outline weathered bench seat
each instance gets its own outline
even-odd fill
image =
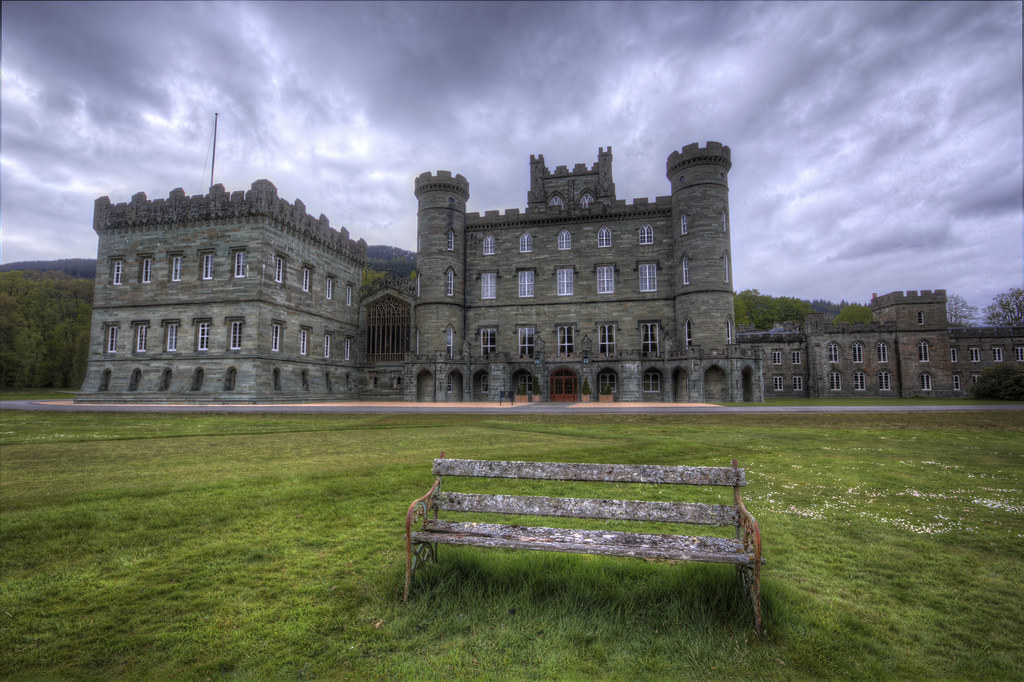
[[[434,460],[435,484],[428,493],[411,504],[406,520],[407,572],[404,596],[407,600],[416,565],[424,560],[436,560],[436,545],[441,544],[558,552],[736,564],[753,599],[756,632],[760,633],[759,574],[762,563],[759,525],[741,502],[740,487],[746,484],[744,471],[733,461],[733,467],[701,467],[520,462],[442,459]],[[734,505],[719,504],[603,499],[585,499],[497,494],[479,494],[442,491],[443,477],[471,477],[668,485],[728,486],[734,489]],[[694,536],[608,530],[589,530],[439,519],[438,512],[466,512],[492,514],[610,520],[645,523],[677,523],[736,527],[736,538]],[[421,528],[414,531],[412,525],[422,518]]]

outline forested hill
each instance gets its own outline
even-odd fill
[[[411,274],[415,269],[415,253],[396,247],[383,245],[367,246],[367,266],[377,271],[388,271],[398,279],[409,279]]]
[[[30,261],[14,262],[0,265],[0,272],[26,271],[47,272],[63,272],[74,278],[94,280],[96,272],[96,260],[85,258],[64,259],[43,261]]]

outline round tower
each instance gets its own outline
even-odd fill
[[[415,179],[415,195],[418,200],[417,251],[417,288],[416,321],[419,354],[431,354],[441,351],[450,356],[459,354],[465,337],[465,288],[466,250],[465,227],[466,203],[469,197],[469,182],[461,175],[452,176],[451,172],[442,170],[433,175],[427,171]]]
[[[673,152],[667,159],[667,176],[671,183],[672,217],[675,240],[674,258],[675,276],[675,304],[678,346],[701,346],[702,350],[722,348],[736,338],[732,278],[732,262],[727,180],[731,164],[731,153],[728,146],[709,141],[703,149],[698,143],[688,144],[679,152]]]

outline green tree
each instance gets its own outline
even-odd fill
[[[748,289],[734,295],[734,311],[736,324],[753,324],[756,329],[766,330],[772,328],[776,322],[802,322],[807,315],[813,312],[810,302],[792,297],[775,297],[762,293],[755,289]]]
[[[834,319],[833,322],[838,323],[842,322],[853,323],[859,322],[867,324],[873,322],[873,315],[870,307],[859,304],[847,304]]]
[[[1008,291],[993,298],[993,303],[986,307],[984,312],[986,324],[998,326],[1024,326],[1024,288],[1013,288]]]
[[[1020,367],[1006,363],[999,363],[984,370],[981,374],[978,381],[972,386],[972,395],[976,398],[991,398],[1005,400],[1024,400],[1024,367]]]

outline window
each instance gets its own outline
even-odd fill
[[[726,335],[727,343],[730,344],[733,342],[732,323],[731,319],[726,319]]]
[[[925,373],[921,375],[920,379],[921,387],[922,391],[932,391],[932,382],[930,374]]]
[[[493,236],[486,236],[483,241],[483,255],[494,255],[495,251],[495,240]]]
[[[661,376],[659,372],[653,370],[649,370],[643,374],[642,381],[642,392],[661,392]]]
[[[330,276],[326,278],[326,298],[329,300],[333,298],[334,278]]]
[[[835,391],[841,390],[841,377],[839,372],[834,371],[829,374],[829,386],[830,390]]]
[[[176,346],[178,330],[178,323],[168,323],[166,330],[166,350],[169,352],[176,352]]]
[[[601,228],[598,232],[598,247],[601,248],[611,247],[612,243],[611,233],[610,229],[606,228]]]
[[[613,370],[606,370],[598,373],[598,386],[600,394],[614,394],[617,390],[617,377]]]
[[[727,214],[725,210],[720,213],[721,226],[723,232],[728,232],[728,225]]]
[[[234,278],[241,278],[245,277],[247,273],[246,262],[246,251],[237,251],[234,255]]]
[[[344,360],[348,361],[350,358],[351,343],[351,339],[346,338],[344,342]]]
[[[801,364],[802,359],[801,356],[801,351],[797,350],[791,352],[791,360],[792,364],[797,365]]]
[[[590,207],[594,200],[592,195],[588,192],[585,192],[582,196],[580,200],[580,206],[585,209]]]
[[[614,293],[614,266],[607,265],[597,267],[597,294],[607,294]]]
[[[799,376],[794,376],[792,381],[793,385],[793,391],[803,391],[803,377]]]
[[[993,359],[994,362],[1003,362],[1003,351],[1002,347],[992,347]]]
[[[171,281],[176,282],[181,281],[182,256],[178,255],[172,257],[171,264]]]
[[[682,214],[680,220],[680,224],[681,234],[684,235],[688,234],[688,218],[686,214]]]
[[[146,352],[146,348],[148,332],[148,325],[141,324],[136,327],[136,352]]]
[[[122,285],[123,264],[123,260],[114,260],[112,266],[113,267],[112,274],[112,285]]]
[[[304,267],[302,271],[302,292],[308,292],[310,288],[311,280],[311,271],[309,267]]]
[[[878,387],[880,391],[887,391],[891,390],[891,377],[890,372],[884,371],[878,373]]]
[[[1015,357],[1016,361],[1020,362],[1024,362],[1024,346],[1016,346],[1015,349]]]
[[[271,352],[277,352],[280,350],[281,329],[281,324],[273,323],[271,331]]]
[[[305,329],[300,329],[300,355],[306,355],[308,348],[308,338],[309,332]]]
[[[574,327],[570,326],[559,326],[557,329],[558,343],[558,351],[559,355],[568,355],[574,353]]]
[[[559,232],[557,239],[557,246],[559,250],[567,250],[571,249],[571,236],[568,230],[563,230]]]
[[[445,336],[446,354],[448,358],[454,358],[454,329],[450,324],[445,330]]]
[[[519,271],[519,297],[533,297],[534,273],[532,270]]]
[[[231,321],[230,331],[229,350],[240,350],[242,343],[242,335],[243,321]]]
[[[199,351],[207,351],[209,348],[209,342],[210,322],[202,322],[198,324],[197,337],[197,342],[196,349]]]
[[[324,338],[324,358],[331,358],[331,349],[332,335],[329,333],[325,333]]]
[[[784,391],[784,377],[780,376],[773,376],[773,387],[774,391]]]
[[[952,385],[954,391],[961,391],[961,376],[958,374],[954,374],[952,377]]]
[[[782,350],[772,350],[771,353],[772,359],[772,363],[779,366],[782,362]]]
[[[455,274],[453,269],[449,268],[446,272],[445,279],[445,288],[446,296],[453,296],[454,292]]]
[[[918,311],[917,314],[917,321],[919,325],[923,325],[924,323],[924,314],[922,311]]]
[[[347,284],[346,289],[346,305],[351,307],[352,303],[352,286]],[[419,279],[417,276],[417,288],[419,285]],[[418,288],[417,291],[418,294]]]
[[[454,251],[455,237],[453,230],[448,230],[446,237],[446,249],[449,251]]]
[[[481,276],[481,299],[492,299],[496,298],[496,273],[483,273]]]
[[[611,324],[598,325],[598,351],[600,355],[613,355],[615,352],[615,326]]]
[[[877,354],[879,362],[888,362],[888,345],[884,342],[879,342],[876,346]]]
[[[927,341],[922,341],[917,344],[918,352],[918,358],[920,362],[929,362],[929,349]]]
[[[202,280],[211,280],[213,277],[213,254],[209,253],[202,255]]]
[[[972,385],[977,383],[980,379],[980,375],[978,374],[972,374],[970,377],[970,381]]]
[[[567,296],[573,294],[573,269],[569,268],[557,269],[557,292],[559,296]]]
[[[652,263],[639,265],[639,287],[641,292],[653,292],[657,291],[657,265]]]
[[[854,391],[862,391],[866,389],[866,374],[862,371],[856,371],[853,376],[854,382]]]
[[[528,233],[523,233],[520,237],[520,252],[525,253],[532,252],[532,236]]]
[[[549,206],[556,207],[560,209],[564,209],[564,201],[560,196],[556,195],[549,200]]]
[[[492,328],[481,329],[480,337],[481,341],[481,353],[485,356],[495,352],[496,348],[496,329]]]
[[[654,243],[653,234],[653,229],[648,223],[639,228],[639,244],[644,245],[650,245]]]
[[[684,323],[684,339],[685,347],[690,347],[692,344],[693,338],[692,334],[693,330],[693,326],[690,319],[686,319]]]
[[[975,363],[980,362],[980,349],[977,347],[970,347],[969,352],[970,362]]]
[[[275,277],[275,282],[279,283],[283,282],[285,274],[285,263],[284,258],[276,254],[274,257]]]
[[[853,362],[858,363],[863,363],[863,345],[859,342],[854,342],[851,349],[852,350]]]
[[[151,283],[152,279],[152,258],[147,257],[142,260],[141,271],[141,283]]]
[[[479,375],[479,389],[481,393],[489,393],[489,373],[484,372]]]
[[[958,363],[958,349],[955,347],[950,347],[950,357],[951,363]]]
[[[727,253],[722,256],[723,270],[723,282],[727,284],[730,280],[729,275],[729,258]]]
[[[690,282],[689,275],[689,270],[688,257],[684,255],[682,262],[682,268],[683,284],[687,286]]]
[[[524,356],[532,356],[534,352],[534,328],[530,327],[522,327],[518,329],[519,340],[518,344],[519,348],[519,355]]]
[[[838,344],[833,342],[828,344],[827,348],[828,356],[828,361],[832,363],[839,362],[839,349]]]
[[[641,352],[645,355],[658,355],[659,350],[658,337],[658,323],[641,323],[640,327],[641,337]]]

